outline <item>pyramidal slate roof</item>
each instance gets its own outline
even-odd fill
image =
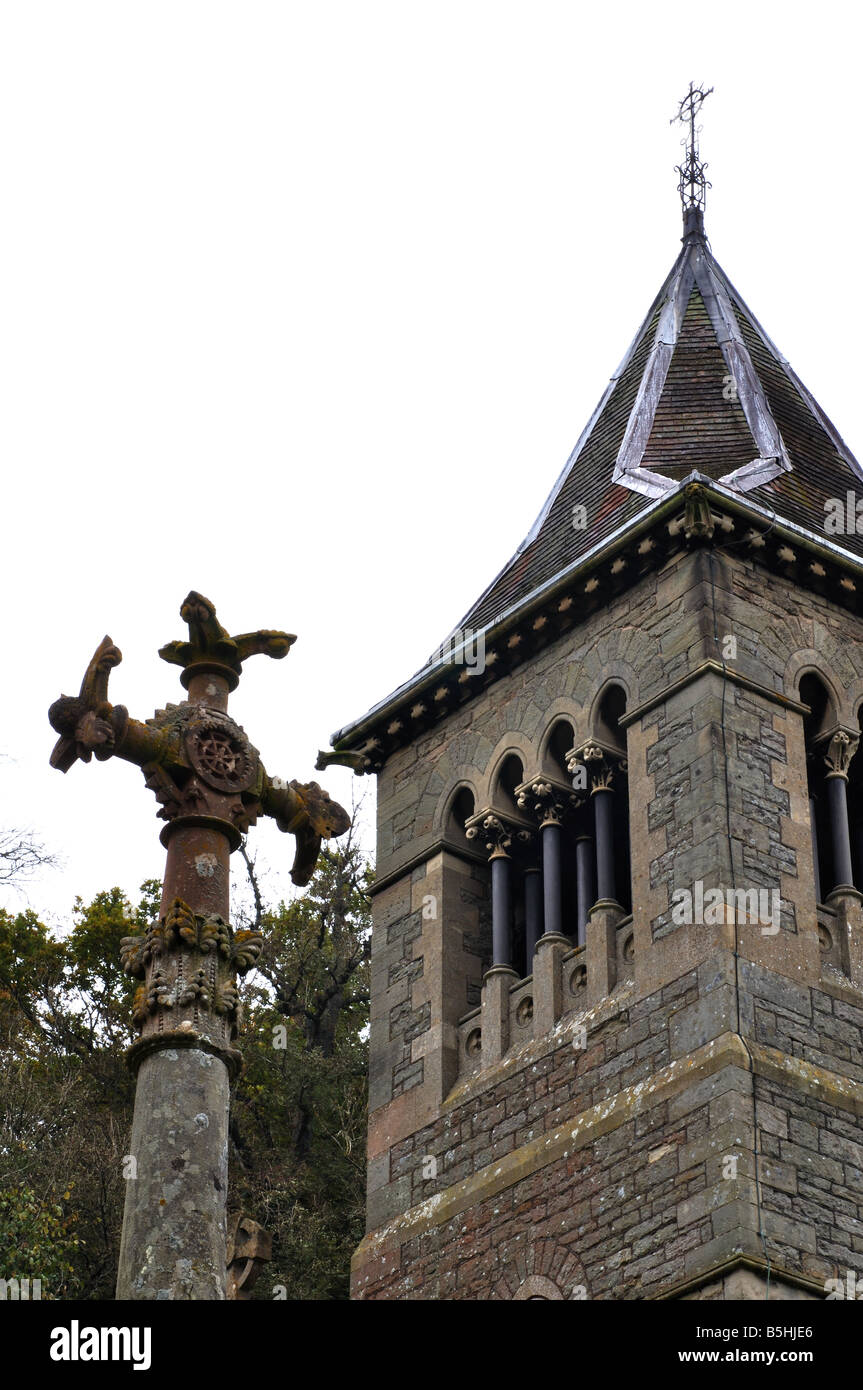
[[[835,600],[863,611],[863,534],[836,534],[824,524],[835,509],[826,504],[863,495],[863,472],[834,427],[759,324],[715,260],[705,234],[700,207],[685,208],[683,248],[526,538],[427,664],[371,710],[332,736],[335,751],[319,753],[318,769],[339,761],[359,772],[378,770],[394,748],[413,738],[535,648],[638,574],[638,564],[658,563],[668,544],[681,544],[678,513],[691,486],[712,491],[712,503],[759,524],[752,543],[762,563],[777,565],[803,583],[821,585]],[[482,631],[491,641],[483,677],[461,665],[462,654]],[[714,531],[708,508],[694,532]],[[644,558],[630,564],[621,553],[627,549]]]
[[[686,211],[682,250],[533,525],[517,551],[453,631],[479,631],[625,525],[695,471],[759,503],[766,510],[823,537],[826,500],[844,497],[863,482],[863,471],[830,422],[757,321],[714,258],[705,235],[701,210]],[[863,536],[843,536],[842,547],[863,556]],[[577,514],[585,522],[582,530],[573,524]]]

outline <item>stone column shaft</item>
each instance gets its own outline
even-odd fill
[[[512,962],[512,910],[511,887],[511,860],[502,850],[492,854],[491,862],[492,884],[492,945],[493,965],[510,967]]]
[[[597,901],[615,901],[616,896],[613,817],[613,791],[606,787],[598,787],[591,793],[594,806],[596,843]]]
[[[135,1166],[128,1181],[118,1271],[117,1300],[224,1300],[226,1276],[226,1212],[230,1075],[221,1058],[196,1048],[156,1050],[144,1058],[138,1070],[130,1150]]]
[[[561,825],[555,821],[546,821],[541,825],[543,895],[544,909],[544,934],[562,935],[562,881],[561,858]]]
[[[847,801],[847,782],[840,774],[827,777],[827,782],[834,870],[834,888],[841,886],[853,886],[853,870],[852,866]]]

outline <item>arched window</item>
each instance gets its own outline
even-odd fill
[[[611,684],[603,693],[594,711],[591,736],[585,744],[571,752],[567,761],[570,772],[574,774],[573,786],[587,793],[582,822],[584,839],[592,839],[595,847],[595,889],[597,901],[616,903],[627,912],[631,911],[631,891],[628,777],[625,729],[619,724],[626,711],[626,694],[620,685]],[[579,892],[580,931],[584,929],[585,911],[584,894]]]
[[[492,804],[494,809],[513,816],[519,815],[516,799],[516,789],[523,780],[524,774],[523,763],[517,754],[508,754],[498,771],[492,792]]]
[[[578,881],[578,840],[586,834],[586,817],[584,809],[573,812],[568,810],[562,820],[561,831],[560,877],[561,881],[561,931],[576,944],[582,939],[579,934]],[[572,780],[567,768],[567,760],[575,740],[574,726],[568,719],[559,719],[553,726],[547,738],[542,768],[555,782],[569,786]]]
[[[827,788],[827,772],[822,737],[835,722],[835,711],[827,687],[815,673],[809,672],[801,678],[799,688],[800,700],[809,706],[809,713],[804,716],[804,734],[807,763],[807,776],[814,865],[815,891],[816,901],[823,902],[835,884],[830,818],[830,809]]]
[[[475,812],[475,797],[469,787],[461,786],[452,798],[445,820],[445,832],[447,840],[452,844],[462,848],[467,848],[470,844],[466,831],[467,822],[472,818]]]
[[[465,957],[470,961],[465,976],[463,1001],[459,1006],[459,1014],[465,1003],[470,1007],[479,1002],[482,975],[491,963],[492,954],[491,905],[491,875],[487,859],[475,840],[468,836],[466,827],[476,816],[476,803],[474,794],[468,786],[459,786],[451,795],[444,819],[444,844],[457,853],[465,855],[471,862],[470,877],[458,875],[457,901],[454,906],[461,930]],[[442,913],[452,909],[451,900],[445,891]],[[454,991],[459,987],[453,978],[450,983]]]
[[[613,770],[611,789],[614,794],[612,820],[614,844],[614,898],[628,914],[632,908],[628,765],[626,754],[626,730],[619,724],[626,712],[626,693],[620,685],[611,685],[605,693],[599,707],[597,721],[597,735],[613,752],[608,760]]]

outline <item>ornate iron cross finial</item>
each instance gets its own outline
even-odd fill
[[[679,105],[678,111],[669,124],[679,122],[690,129],[682,142],[687,151],[685,161],[674,170],[681,176],[678,187],[684,211],[691,209],[704,210],[706,199],[706,191],[711,185],[704,175],[707,165],[700,160],[698,137],[701,127],[696,127],[696,118],[704,101],[713,92],[712,88],[705,90],[690,83],[688,92]]]

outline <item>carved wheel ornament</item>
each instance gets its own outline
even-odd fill
[[[217,790],[232,793],[244,791],[251,785],[255,771],[255,762],[248,741],[240,729],[231,721],[210,719],[191,728],[186,735],[185,742],[186,751],[193,769],[204,781]]]

